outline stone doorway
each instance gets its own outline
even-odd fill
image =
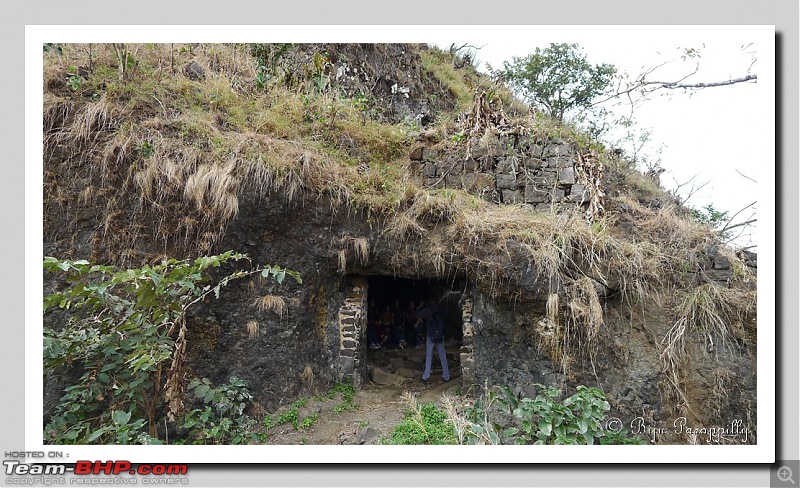
[[[385,313],[393,314],[396,307],[405,308],[412,306],[419,306],[421,302],[433,297],[437,300],[443,313],[445,322],[445,347],[452,380],[461,381],[464,375],[462,371],[462,361],[464,345],[464,306],[470,302],[466,297],[466,284],[464,280],[419,280],[382,276],[369,276],[367,280],[367,302],[365,327]],[[405,344],[383,343],[380,348],[365,348],[366,375],[364,379],[380,385],[415,384],[421,385],[421,377],[424,369],[425,357],[424,329],[421,336],[416,341],[410,336],[408,328],[404,332]],[[434,353],[430,383],[435,385],[442,382],[442,371],[438,356]],[[363,340],[367,342],[368,338],[366,333]]]

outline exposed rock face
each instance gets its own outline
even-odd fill
[[[564,317],[582,304],[572,302],[566,282],[548,276],[522,243],[493,236],[471,243],[477,265],[451,253],[443,220],[427,216],[414,223],[425,228],[399,238],[384,232],[380,218],[331,201],[330,197],[300,192],[294,200],[241,183],[230,196],[237,199],[237,216],[224,225],[189,212],[181,190],[159,210],[145,206],[139,196],[120,191],[127,169],[111,173],[121,181],[103,182],[103,192],[85,192],[92,185],[102,187],[90,161],[73,157],[71,148],[61,145],[52,149],[45,164],[45,184],[57,196],[45,202],[45,254],[126,263],[167,253],[176,258],[192,257],[190,242],[214,231],[223,235],[211,251],[232,249],[248,254],[255,264],[276,264],[301,272],[302,286],[289,279],[281,285],[256,278],[230,283],[218,299],[205,302],[188,317],[189,372],[220,385],[232,374],[246,381],[259,403],[268,410],[341,381],[398,384],[422,375],[419,359],[388,355],[385,362],[368,365],[366,335],[370,275],[435,281],[454,295],[456,340],[448,350],[448,360],[465,391],[487,385],[507,385],[526,396],[535,396],[534,383],[563,386],[594,385],[606,392],[615,414],[626,424],[641,416],[668,428],[677,415],[687,415],[700,427],[724,426],[737,418],[756,428],[756,368],[755,309],[742,313],[733,340],[717,345],[693,329],[687,336],[680,380],[684,398],[666,396],[662,343],[674,321],[668,296],[647,298],[634,304],[622,302],[620,277],[605,263],[589,263],[577,250],[565,258],[567,269],[561,270],[569,280],[586,279],[604,319],[589,333]],[[585,153],[578,144],[555,136],[506,132],[480,140],[471,137],[453,150],[426,131],[409,143],[409,176],[427,190],[461,189],[493,203],[521,205],[538,212],[602,209],[602,185],[580,170]],[[439,110],[455,106],[452,95],[421,68],[420,54],[402,45],[331,45],[318,67],[350,97],[367,92],[379,98],[379,118],[389,122],[416,121],[423,128]],[[741,272],[737,265],[756,269],[756,255],[745,250],[740,258],[711,247],[697,268],[675,270],[675,281],[726,286]],[[114,232],[99,233],[114,218],[127,233],[145,229],[144,221],[194,218],[204,224],[180,241],[177,230],[137,237],[134,256],[113,256]],[[261,310],[254,304],[264,295],[280,295],[288,306],[285,314]],[[49,378],[45,386],[45,415],[62,392],[57,382]],[[307,45],[291,54],[307,65],[321,45]],[[104,215],[105,203],[116,197],[127,202],[125,211]],[[194,62],[186,66],[185,75],[198,81],[206,74]],[[486,276],[481,260],[490,262],[503,272],[501,276]],[[359,442],[369,442],[375,433],[367,429],[359,433]],[[64,317],[53,311],[44,320],[56,325]],[[657,442],[688,442],[684,439],[664,434]],[[617,232],[636,229],[632,222],[622,222]],[[554,320],[551,308],[556,297],[562,303]],[[51,289],[55,282],[48,276],[44,288]],[[138,164],[120,157],[115,163]],[[631,210],[620,202],[622,215]]]
[[[209,303],[190,317],[189,344],[190,372],[223,384],[232,373],[246,381],[262,405],[268,410],[344,378],[359,382],[405,381],[415,368],[399,368],[392,373],[375,368],[372,377],[367,377],[366,348],[362,322],[343,323],[342,308],[356,287],[349,276],[392,275],[421,279],[464,275],[455,269],[438,271],[426,261],[412,264],[413,251],[404,244],[383,239],[362,215],[331,211],[331,205],[318,201],[288,203],[277,198],[264,198],[250,192],[240,195],[240,214],[231,224],[219,248],[234,248],[251,256],[254,263],[278,264],[299,271],[304,281],[302,286],[288,280],[283,283],[235,282],[223,290],[220,299]],[[651,303],[631,309],[614,298],[603,299],[606,320],[598,338],[596,353],[573,356],[565,376],[559,358],[546,351],[546,331],[542,326],[549,287],[536,268],[518,263],[518,294],[508,290],[497,295],[471,284],[465,297],[463,343],[458,363],[464,386],[507,385],[528,396],[535,395],[534,383],[574,386],[581,384],[599,385],[607,394],[618,417],[632,420],[645,412],[656,422],[672,423],[675,401],[665,405],[659,383],[663,381],[659,344],[671,323],[661,304]],[[695,406],[696,422],[723,426],[731,416],[755,423],[755,344],[753,331],[749,341],[731,344],[709,353],[698,336],[686,345],[692,352],[691,374],[684,379]],[[704,271],[706,278],[723,284],[732,273],[728,259],[711,251]],[[252,305],[259,296],[269,294],[283,296],[289,309],[282,318],[273,312],[260,312]],[[371,243],[368,259],[362,262],[348,244],[348,236],[363,236]],[[543,182],[551,181],[564,193],[555,170],[536,176]],[[346,251],[347,277],[339,270],[339,250]],[[257,336],[249,337],[246,324],[253,319],[259,323]],[[46,404],[52,405],[59,393],[53,384],[46,394]],[[493,185],[498,181],[492,173],[472,174]],[[513,244],[508,246],[509,263],[515,263]],[[682,442],[686,439],[664,437],[659,442]],[[540,192],[550,206],[552,193]],[[398,258],[410,263],[397,267]],[[708,404],[717,406],[715,411],[708,411]],[[313,377],[304,374],[309,367]]]
[[[406,121],[423,128],[433,122],[436,114],[444,110],[453,110],[452,96],[446,88],[422,68],[419,50],[426,50],[425,46],[401,44],[301,44],[298,48],[286,54],[289,63],[295,65],[314,65],[331,80],[344,95],[349,97],[370,96],[376,99],[375,107],[383,120],[390,123]]]

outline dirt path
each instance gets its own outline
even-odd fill
[[[450,368],[452,372],[452,381],[446,383],[441,380],[441,368],[434,367],[428,384],[423,384],[421,378],[424,361],[424,349],[390,350],[370,351],[369,362],[371,370],[378,368],[387,374],[374,376],[377,381],[390,384],[379,384],[369,379],[353,396],[354,407],[336,412],[337,407],[341,408],[342,402],[341,393],[330,397],[308,399],[307,403],[298,409],[298,429],[289,423],[282,424],[269,430],[266,440],[267,444],[306,444],[325,445],[348,444],[379,444],[382,437],[388,436],[394,426],[401,422],[409,406],[403,399],[405,391],[415,396],[421,404],[432,402],[439,404],[443,392],[455,393],[460,389],[459,372],[457,361],[457,345],[447,347]],[[316,415],[316,420],[306,428],[302,428],[303,419]],[[398,370],[409,375],[413,374],[413,378],[405,378],[397,374]],[[434,363],[438,366],[437,358],[434,354]]]

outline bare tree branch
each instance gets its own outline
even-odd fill
[[[680,205],[683,205],[695,194],[710,183],[710,180],[703,183],[699,186],[693,182],[698,175],[699,174],[695,174],[692,178],[687,181],[683,183],[679,183],[673,175],[672,178],[676,185],[672,192],[674,197],[680,199]],[[680,188],[692,183],[686,198],[681,198],[679,195]]]
[[[721,230],[720,232],[723,232],[729,229],[735,227],[733,226],[729,227],[729,226],[737,216],[745,210],[751,207],[757,203],[757,201],[755,201],[750,204],[742,208],[738,211],[730,218],[726,224]],[[738,224],[735,226],[739,226]]]
[[[758,182],[754,179],[745,175],[738,170],[739,169],[734,168],[736,172],[742,176],[743,177],[754,182],[755,183],[757,183]]]
[[[723,232],[739,227],[747,225],[753,223],[757,221],[757,219],[752,219],[741,223],[735,224],[731,226],[727,226],[718,232]]]
[[[685,84],[679,82],[681,81],[673,82],[651,81],[641,81],[642,84],[647,85],[654,85],[659,88],[670,89],[699,89],[713,87],[725,86],[745,82],[757,80],[757,75],[751,74],[743,77],[716,82],[705,83]]]

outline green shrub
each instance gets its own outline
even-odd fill
[[[490,391],[468,408],[463,417],[454,419],[454,424],[459,425],[461,443],[522,444],[643,444],[643,440],[628,436],[627,431],[606,431],[606,413],[610,408],[602,391],[594,387],[578,386],[575,394],[561,402],[557,399],[561,393],[559,389],[537,384],[540,393],[533,399],[527,397],[519,398],[509,387],[501,387]]]
[[[357,407],[354,401],[355,389],[351,382],[347,382],[345,383],[336,383],[327,393],[328,397],[332,399],[336,397],[337,393],[341,398],[341,403],[340,403],[334,407],[334,413],[338,414],[345,410],[353,410]]]
[[[407,412],[404,420],[394,428],[388,438],[384,439],[384,444],[416,445],[425,444],[438,445],[457,444],[457,439],[453,425],[449,423],[447,415],[432,403],[427,403],[421,407],[414,401],[411,409]]]
[[[235,376],[231,376],[228,383],[215,388],[207,378],[200,379],[193,379],[189,384],[189,389],[193,394],[197,402],[201,404],[201,408],[196,408],[188,412],[181,423],[181,427],[188,430],[188,441],[198,444],[245,444],[255,439],[254,434],[250,431],[256,422],[243,412],[252,398],[245,382]]]
[[[61,274],[67,284],[63,290],[44,297],[44,313],[55,306],[63,310],[65,321],[55,327],[44,326],[43,343],[44,374],[62,376],[66,367],[80,376],[68,384],[51,418],[46,419],[44,442],[60,444],[155,442],[159,429],[167,422],[179,422],[183,414],[185,359],[186,314],[191,307],[212,293],[217,298],[222,287],[232,280],[258,273],[281,283],[287,274],[299,281],[299,275],[293,271],[271,266],[230,273],[215,283],[209,283],[208,270],[231,261],[247,259],[246,255],[229,251],[220,255],[201,257],[193,261],[166,260],[161,264],[117,271],[112,266],[94,265],[84,260],[72,261],[46,257],[43,262],[44,271]]]

